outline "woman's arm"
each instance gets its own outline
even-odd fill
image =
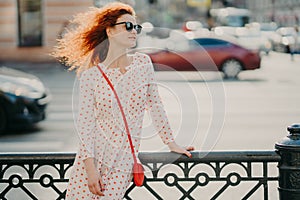
[[[96,120],[94,112],[95,105],[94,92],[94,82],[95,82],[93,74],[90,70],[86,70],[88,71],[83,72],[80,78],[80,83],[79,106],[79,111],[77,121],[77,129],[80,140],[80,144],[79,155],[83,161],[85,166],[86,171],[88,180],[88,185],[90,192],[97,195],[104,196],[103,192],[104,186],[100,174],[97,169],[95,164],[94,153],[94,143],[96,138],[94,133],[97,129],[96,128]]]
[[[173,137],[172,131],[168,120],[167,115],[158,91],[158,88],[154,74],[154,69],[150,59],[149,57],[149,62],[148,60],[150,66],[148,91],[147,96],[147,102],[148,108],[150,112],[151,117],[156,129],[162,140],[169,148],[172,152],[174,152],[187,155],[188,157],[192,156],[190,152],[188,151],[194,150],[194,147],[190,146],[184,148],[178,145],[175,141]]]
[[[91,70],[85,70],[81,75],[80,79],[79,98],[79,104],[77,122],[77,131],[80,141],[80,146],[79,153],[83,161],[88,158],[94,157],[94,149],[95,135],[94,133],[96,129],[96,120],[94,112],[95,105],[94,94],[94,81],[93,74]]]
[[[172,131],[168,120],[167,115],[165,110],[160,96],[158,90],[158,86],[154,75],[154,71],[153,66],[149,58],[148,64],[151,65],[149,68],[148,78],[149,82],[148,81],[147,98],[147,107],[152,119],[153,124],[155,128],[155,129],[161,138],[164,144],[168,145],[170,143],[174,142],[174,139]]]

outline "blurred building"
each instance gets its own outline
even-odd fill
[[[152,23],[156,27],[177,29],[182,27],[186,21],[192,21],[197,20],[204,24],[206,23],[206,14],[211,4],[211,0],[140,0],[136,0],[135,7],[138,17],[138,19],[144,22],[146,21]]]
[[[15,61],[48,61],[53,59],[49,55],[52,48],[67,22],[72,16],[78,12],[82,12],[94,4],[94,0],[16,0],[1,0],[0,3],[0,61],[14,60]]]
[[[24,61],[49,61],[54,59],[49,54],[52,48],[56,43],[56,39],[60,36],[69,19],[76,13],[85,11],[91,6],[96,6],[100,7],[114,0],[0,0],[0,62],[5,60]],[[300,0],[232,0],[119,0],[134,6],[136,11],[138,22],[151,22],[155,27],[172,28],[177,29],[182,27],[185,21],[199,21],[205,26],[209,27],[213,25],[213,21],[209,21],[209,10],[212,8],[220,8],[229,6],[248,9],[252,12],[251,21],[265,22],[274,21],[280,26],[292,26],[299,23],[300,11]]]
[[[91,6],[96,6],[100,7],[114,0],[0,0],[0,62],[9,60],[20,61],[52,61],[53,59],[49,54],[52,48],[56,43],[56,39],[60,36],[69,19],[76,13],[85,11]],[[204,17],[207,8],[211,0],[123,0],[119,1],[127,3],[135,7],[139,22],[151,21],[156,26],[171,28],[176,28],[181,26],[184,21],[196,17],[198,20],[200,15]]]
[[[300,25],[300,0],[212,0],[212,8],[217,8],[232,7],[249,9],[252,13],[251,17],[251,21],[262,22],[276,22],[280,26],[289,26]]]
[[[272,21],[276,22],[279,26],[289,26],[300,25],[300,1],[298,0],[253,0],[249,1],[246,1],[246,4],[247,8],[251,10],[253,14],[252,16],[252,20],[254,21],[263,22],[268,22]]]

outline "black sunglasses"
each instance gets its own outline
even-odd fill
[[[125,27],[128,32],[131,32],[134,28],[137,32],[137,34],[141,33],[142,27],[143,26],[136,24],[138,25],[135,25],[131,22],[120,22],[113,25],[115,25],[125,24]]]

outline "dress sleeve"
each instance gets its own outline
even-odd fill
[[[147,94],[147,107],[150,113],[152,120],[152,121],[157,132],[161,138],[164,144],[167,144],[174,141],[173,135],[169,122],[167,115],[162,102],[161,98],[159,94],[158,87],[154,73],[154,69],[151,61],[149,57],[146,58],[148,58],[147,65],[149,65],[148,81],[149,79]]]
[[[90,157],[94,157],[94,148],[95,134],[94,134],[96,127],[96,120],[94,112],[95,104],[94,96],[93,75],[91,71],[87,70],[81,74],[80,80],[79,97],[79,103],[77,123],[77,130],[79,137],[80,141],[79,148],[79,153],[83,160]]]

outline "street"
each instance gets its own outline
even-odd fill
[[[296,57],[292,62],[289,55],[272,52],[269,56],[263,56],[261,69],[254,71],[247,71],[240,74],[238,80],[222,80],[220,73],[212,72],[201,73],[193,72],[157,72],[156,76],[159,83],[159,90],[177,142],[182,145],[194,145],[197,150],[227,150],[231,151],[248,150],[274,150],[274,143],[287,135],[286,126],[299,122],[300,110],[298,105],[300,101],[299,87],[300,83],[298,76],[300,72],[300,57]],[[37,75],[51,91],[53,98],[48,108],[47,119],[26,130],[19,132],[12,131],[0,136],[0,152],[75,152],[78,143],[73,117],[77,112],[77,101],[78,93],[77,89],[78,83],[75,78],[75,74],[64,69],[60,65],[44,64],[50,66],[29,67],[27,71]],[[166,151],[166,148],[150,126],[151,120],[146,112],[144,123],[141,151]],[[242,196],[239,192],[247,191],[253,186],[249,183],[232,192],[227,192],[221,197],[231,199]],[[270,199],[278,199],[277,184],[269,183]],[[41,193],[38,187],[31,190],[37,190],[40,199],[48,199],[52,194],[50,190]],[[197,195],[208,197],[217,192],[214,186],[204,192],[200,190],[201,194],[195,193]],[[21,194],[17,192],[10,194],[12,199],[19,198]],[[277,174],[277,169],[275,165],[268,173]],[[252,197],[258,200],[263,193],[258,192]],[[138,195],[137,200],[143,193],[137,192],[133,195]],[[22,198],[27,198],[23,194]]]
[[[219,73],[213,72],[198,73],[194,72],[156,72],[156,76],[160,86],[160,93],[177,141],[180,145],[194,145],[197,150],[272,150],[276,141],[287,135],[286,126],[299,122],[300,111],[299,107],[300,97],[299,91],[300,81],[298,77],[300,73],[300,56],[296,57],[294,61],[290,61],[290,55],[272,52],[269,56],[263,56],[261,69],[253,71],[240,72],[239,80],[222,80]],[[39,123],[32,128],[18,133],[12,131],[0,136],[0,152],[76,152],[77,138],[73,117],[76,112],[76,99],[78,82],[75,81],[75,73],[67,71],[57,64],[55,67],[46,69],[30,68],[27,71],[37,75],[51,91],[53,98],[47,110],[47,119]],[[166,150],[159,138],[154,136],[148,125],[150,119],[146,113],[144,122],[145,125],[141,151],[157,151]],[[75,92],[72,91],[75,84]]]
[[[187,199],[203,200],[208,199],[234,200],[245,199],[257,200],[300,199],[300,163],[294,143],[294,134],[300,124],[300,1],[271,0],[259,0],[245,1],[235,0],[141,1],[133,0],[41,1],[15,1],[1,0],[0,68],[0,200],[46,200],[71,198],[82,199],[162,199],[166,200]],[[109,68],[107,75],[115,87],[106,88],[103,71],[88,71],[82,86],[79,82],[79,76],[75,71],[69,71],[66,65],[76,66],[81,73],[91,64],[98,63]],[[133,154],[140,152],[138,157],[144,168],[145,180],[141,188],[135,184],[135,167],[130,171],[132,156],[127,154],[128,140]],[[119,96],[129,127],[123,122],[118,104],[114,88]],[[131,185],[125,186],[129,174],[133,176]],[[196,150],[189,155],[185,150],[189,148]],[[148,68],[152,61],[155,73]],[[154,73],[157,85],[150,87],[154,80]],[[177,143],[166,144],[174,138]],[[81,149],[74,160],[79,144]],[[126,130],[132,137],[127,138]],[[80,88],[83,92],[79,100]],[[149,57],[138,53],[146,53]]]

